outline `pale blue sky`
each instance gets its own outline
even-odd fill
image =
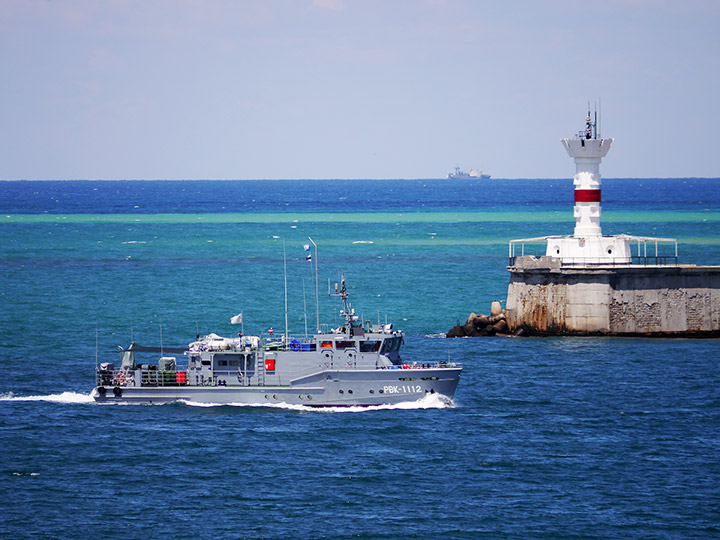
[[[720,177],[716,133],[720,117],[720,2],[712,0],[496,1],[291,0],[235,1],[207,0],[0,0],[0,179],[242,179],[269,178],[442,178],[455,166],[481,168],[499,178],[565,178],[574,175],[574,165],[557,140],[581,130],[588,101],[602,100],[602,135],[617,138],[600,171],[606,177]]]

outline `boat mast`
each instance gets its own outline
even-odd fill
[[[315,278],[316,300],[316,332],[319,333],[320,331],[319,316],[319,299],[318,276],[318,267],[317,250],[317,246],[312,238],[308,237],[309,240],[315,248]]]
[[[307,332],[307,316],[306,297],[306,293],[305,289],[304,278],[302,279],[303,293],[304,314],[305,330],[305,337],[307,338],[308,333]]]

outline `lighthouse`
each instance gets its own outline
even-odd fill
[[[601,187],[600,164],[611,148],[614,139],[598,137],[597,125],[588,112],[584,129],[571,139],[562,139],[561,143],[575,163],[574,188],[574,206],[575,228],[572,235],[535,237],[510,241],[508,270],[510,275],[505,313],[509,332],[531,335],[580,335],[720,337],[720,266],[698,266],[691,264],[678,264],[677,239],[625,235],[603,235],[600,223],[601,211]],[[526,244],[543,245],[546,254],[538,257],[525,251]]]
[[[597,138],[597,114],[594,122],[589,111],[585,123],[585,130],[579,132],[573,139],[560,139],[569,156],[574,159],[576,170],[574,177],[574,216],[576,221],[573,236],[548,237],[546,255],[552,257],[560,258],[564,264],[570,264],[580,266],[587,264],[629,264],[631,260],[630,244],[625,236],[603,236],[600,223],[601,211],[601,186],[600,163],[608,153],[614,140],[613,138]]]

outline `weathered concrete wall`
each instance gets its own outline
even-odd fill
[[[720,267],[694,266],[695,265],[562,268],[551,259],[522,257],[511,268],[506,309],[507,321],[512,332],[522,328],[529,333],[544,334],[676,335],[720,335]]]

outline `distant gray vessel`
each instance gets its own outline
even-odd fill
[[[454,395],[462,369],[460,364],[447,361],[438,361],[426,363],[406,362],[399,353],[404,341],[404,332],[392,329],[392,324],[362,326],[350,305],[343,275],[340,288],[336,283],[334,295],[342,299],[344,326],[310,335],[271,337],[243,336],[225,339],[212,333],[182,348],[143,347],[133,343],[126,349],[120,348],[122,357],[119,369],[109,362],[96,366],[96,387],[91,394],[97,402],[164,403],[182,400],[218,404],[287,404],[313,406],[368,406],[417,401],[432,393],[449,402]],[[159,353],[162,357],[154,364],[137,363],[135,353]],[[167,353],[181,354],[188,359],[180,365],[175,356],[163,356]]]
[[[455,173],[449,173],[447,177],[449,179],[480,179],[485,180],[490,179],[490,175],[481,173],[483,172],[472,169],[468,172],[460,170],[459,166],[456,166],[454,172]]]

